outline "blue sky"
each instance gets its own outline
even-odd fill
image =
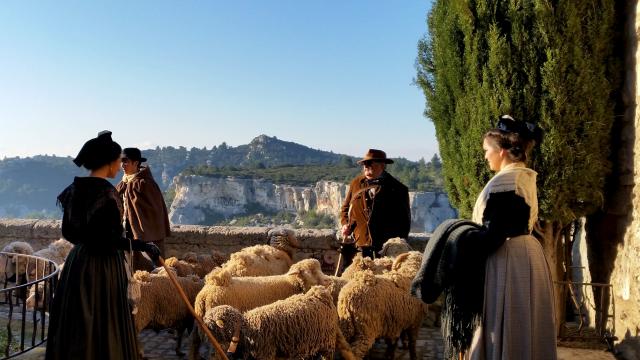
[[[0,17],[0,157],[41,154],[74,155],[85,140],[104,129],[111,129],[120,145],[147,148],[161,146],[209,147],[225,142],[233,146],[247,143],[257,135],[265,134],[320,149],[360,156],[370,147],[385,149],[390,157],[429,158],[438,150],[433,125],[424,115],[424,96],[412,83],[417,42],[426,31],[425,19],[430,0],[290,1],[286,0],[220,1],[3,1]]]

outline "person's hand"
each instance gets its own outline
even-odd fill
[[[158,264],[159,258],[161,254],[160,250],[156,244],[150,242],[148,243],[143,243],[145,244],[144,249],[143,251],[147,253],[154,263],[154,264]]]
[[[350,235],[352,231],[351,228],[352,227],[348,224],[344,224],[341,229],[341,234],[342,232],[343,237],[346,237]]]

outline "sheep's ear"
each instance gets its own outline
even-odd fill
[[[224,321],[220,319],[217,319],[216,321],[216,325],[220,328],[224,328]]]

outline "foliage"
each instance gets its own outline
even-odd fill
[[[481,141],[483,133],[491,127],[492,120],[505,113],[540,125],[545,131],[545,139],[533,154],[533,168],[538,171],[541,218],[567,225],[577,217],[590,213],[602,205],[604,180],[610,169],[608,157],[610,151],[609,134],[614,118],[614,98],[619,79],[620,61],[613,56],[615,10],[613,0],[558,1],[436,0],[428,17],[429,32],[418,46],[416,83],[424,90],[427,106],[425,113],[434,123],[442,157],[444,182],[452,204],[459,209],[461,216],[469,216],[477,195],[490,176],[482,154]]]
[[[184,170],[182,175],[195,175],[211,177],[229,177],[265,179],[275,183],[284,183],[299,186],[310,186],[321,180],[348,183],[361,172],[361,168],[349,161],[341,161],[340,164],[287,166],[267,167],[252,167],[254,168],[227,166],[223,167],[205,166],[191,167]],[[441,162],[436,154],[430,163],[426,163],[423,158],[418,162],[412,162],[405,159],[395,159],[395,163],[390,165],[387,169],[390,173],[406,185],[413,191],[442,191]]]
[[[318,213],[313,210],[302,213],[298,216],[302,224],[302,227],[307,228],[330,229],[336,227],[336,223],[335,218],[327,214],[323,213]]]

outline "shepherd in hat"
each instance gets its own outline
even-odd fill
[[[406,186],[386,172],[386,165],[394,162],[387,158],[385,152],[377,149],[369,149],[363,158],[356,163],[362,166],[363,173],[352,181],[341,209],[341,233],[346,238],[352,237],[354,248],[364,257],[377,258],[384,242],[391,238],[398,237],[407,238],[409,233],[411,220],[408,191]],[[349,245],[343,245],[342,250],[345,266],[349,265],[356,251],[349,251]]]
[[[124,217],[123,222],[128,236],[136,241],[151,242],[155,244],[160,248],[161,256],[165,257],[164,239],[170,235],[170,226],[167,209],[160,188],[154,180],[149,166],[142,165],[147,161],[138,148],[124,148],[121,157],[124,174],[122,179],[115,188],[123,199],[124,209]],[[155,265],[140,253],[134,253],[133,265],[135,270],[152,270]]]

